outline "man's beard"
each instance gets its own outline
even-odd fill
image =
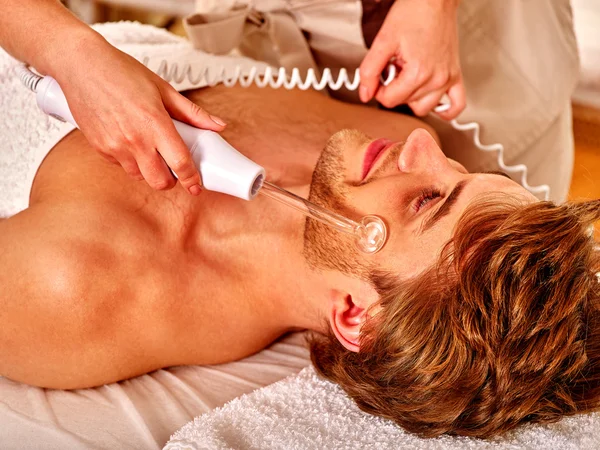
[[[353,236],[339,231],[313,219],[307,218],[305,227],[304,240],[304,254],[307,261],[314,269],[333,270],[342,272],[349,275],[367,280],[369,279],[370,266],[365,262],[364,258],[355,246]],[[351,136],[355,131],[345,130],[331,137],[325,147],[318,161],[313,174],[309,196],[309,201],[342,215],[347,216],[352,210],[348,202],[348,187],[344,183],[345,166],[343,150],[344,146],[340,144],[341,136]]]

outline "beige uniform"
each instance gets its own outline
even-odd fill
[[[563,201],[568,194],[573,164],[573,145],[570,100],[578,76],[578,57],[569,0],[470,0],[461,2],[458,13],[460,56],[467,94],[467,107],[458,118],[459,123],[475,121],[481,124],[481,140],[485,145],[498,142],[505,146],[505,163],[512,165],[521,163],[528,166],[528,181],[530,185],[550,184],[552,200]],[[354,69],[359,66],[367,51],[363,37],[361,0],[197,0],[198,13],[186,18],[186,29],[191,40],[196,47],[212,53],[223,54],[236,49],[245,55],[277,66],[321,69],[325,67]],[[432,114],[425,118],[439,131],[445,154],[463,163],[470,171],[493,170],[498,168],[496,154],[482,152],[473,145],[472,132],[458,132]],[[357,101],[357,93],[340,93],[341,98]]]

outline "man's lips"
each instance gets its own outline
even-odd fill
[[[362,180],[366,178],[372,168],[380,157],[384,154],[386,150],[393,146],[396,143],[386,138],[381,138],[374,141],[368,146],[364,159],[363,163]]]

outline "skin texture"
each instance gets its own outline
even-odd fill
[[[325,265],[326,260],[346,255],[323,245],[319,261],[304,254],[319,247],[318,230],[307,228],[303,216],[263,196],[249,202],[204,190],[199,197],[192,197],[179,185],[168,191],[154,191],[142,182],[134,181],[93,151],[82,134],[76,130],[60,142],[46,158],[35,180],[28,209],[0,223],[0,247],[5,249],[0,261],[0,374],[22,382],[56,388],[79,388],[124,379],[163,367],[185,364],[212,364],[238,359],[260,350],[285,332],[302,329],[323,330],[327,319],[343,343],[352,349],[366,309],[379,299],[376,292],[360,273]],[[306,198],[323,146],[332,137],[325,153],[340,161],[328,196],[336,208],[351,216],[378,213],[390,226],[390,240],[380,253],[359,259],[361,267],[378,267],[409,277],[434,260],[464,206],[479,193],[498,189],[523,195],[517,184],[497,175],[467,175],[459,164],[446,160],[429,133],[415,129],[426,126],[409,117],[341,103],[314,92],[215,87],[188,95],[195,103],[224,99],[221,113],[230,124],[223,136],[237,149],[265,167],[269,180]],[[417,234],[421,222],[442,199],[428,200],[423,213],[413,214],[406,205],[423,187],[434,183],[445,197],[456,182],[471,179],[451,213],[424,235]],[[369,135],[407,142],[397,158],[379,160],[365,185],[358,179]],[[363,132],[336,132],[359,127]],[[318,201],[318,186],[310,195]]]
[[[171,117],[199,128],[222,131],[225,124],[223,120],[210,114],[182,96],[167,83],[133,58],[110,45],[103,37],[74,16],[56,0],[0,0],[0,45],[12,56],[31,65],[41,73],[55,78],[63,90],[74,118],[91,146],[110,162],[121,166],[133,180],[145,180],[152,188],[161,190],[174,187],[176,182],[168,167],[178,175],[179,182],[192,194],[199,195],[201,181],[200,176],[191,159],[189,152],[172,123]]]
[[[361,81],[359,92],[362,101],[366,102],[373,98],[385,106],[391,108],[401,104],[408,104],[417,116],[424,116],[433,110],[440,102],[444,94],[448,94],[452,107],[448,110],[439,114],[443,119],[450,120],[458,116],[465,107],[466,99],[459,59],[456,12],[458,4],[458,0],[402,0],[393,4],[360,67]],[[391,60],[400,70],[398,77],[388,86],[379,86],[379,76]]]

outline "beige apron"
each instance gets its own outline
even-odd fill
[[[500,142],[506,147],[505,162],[510,165],[522,163],[529,167],[528,180],[530,185],[550,184],[552,200],[561,201],[567,197],[573,165],[573,149],[570,98],[577,80],[578,66],[577,48],[572,25],[571,7],[568,0],[466,0],[461,3],[458,13],[460,56],[467,94],[467,109],[458,117],[459,122],[477,121],[482,125],[481,139],[484,144]],[[288,69],[298,67],[304,72],[310,67],[318,70],[325,67],[354,69],[359,66],[367,51],[362,34],[362,2],[357,0],[197,0],[198,13],[186,18],[185,28],[195,47],[211,53],[225,54],[235,50],[246,56]],[[498,169],[495,154],[481,152],[472,144],[472,133],[453,130],[448,124],[431,115],[426,118],[438,131],[446,154],[462,163],[471,171]],[[348,101],[357,101],[357,93],[331,93]]]

